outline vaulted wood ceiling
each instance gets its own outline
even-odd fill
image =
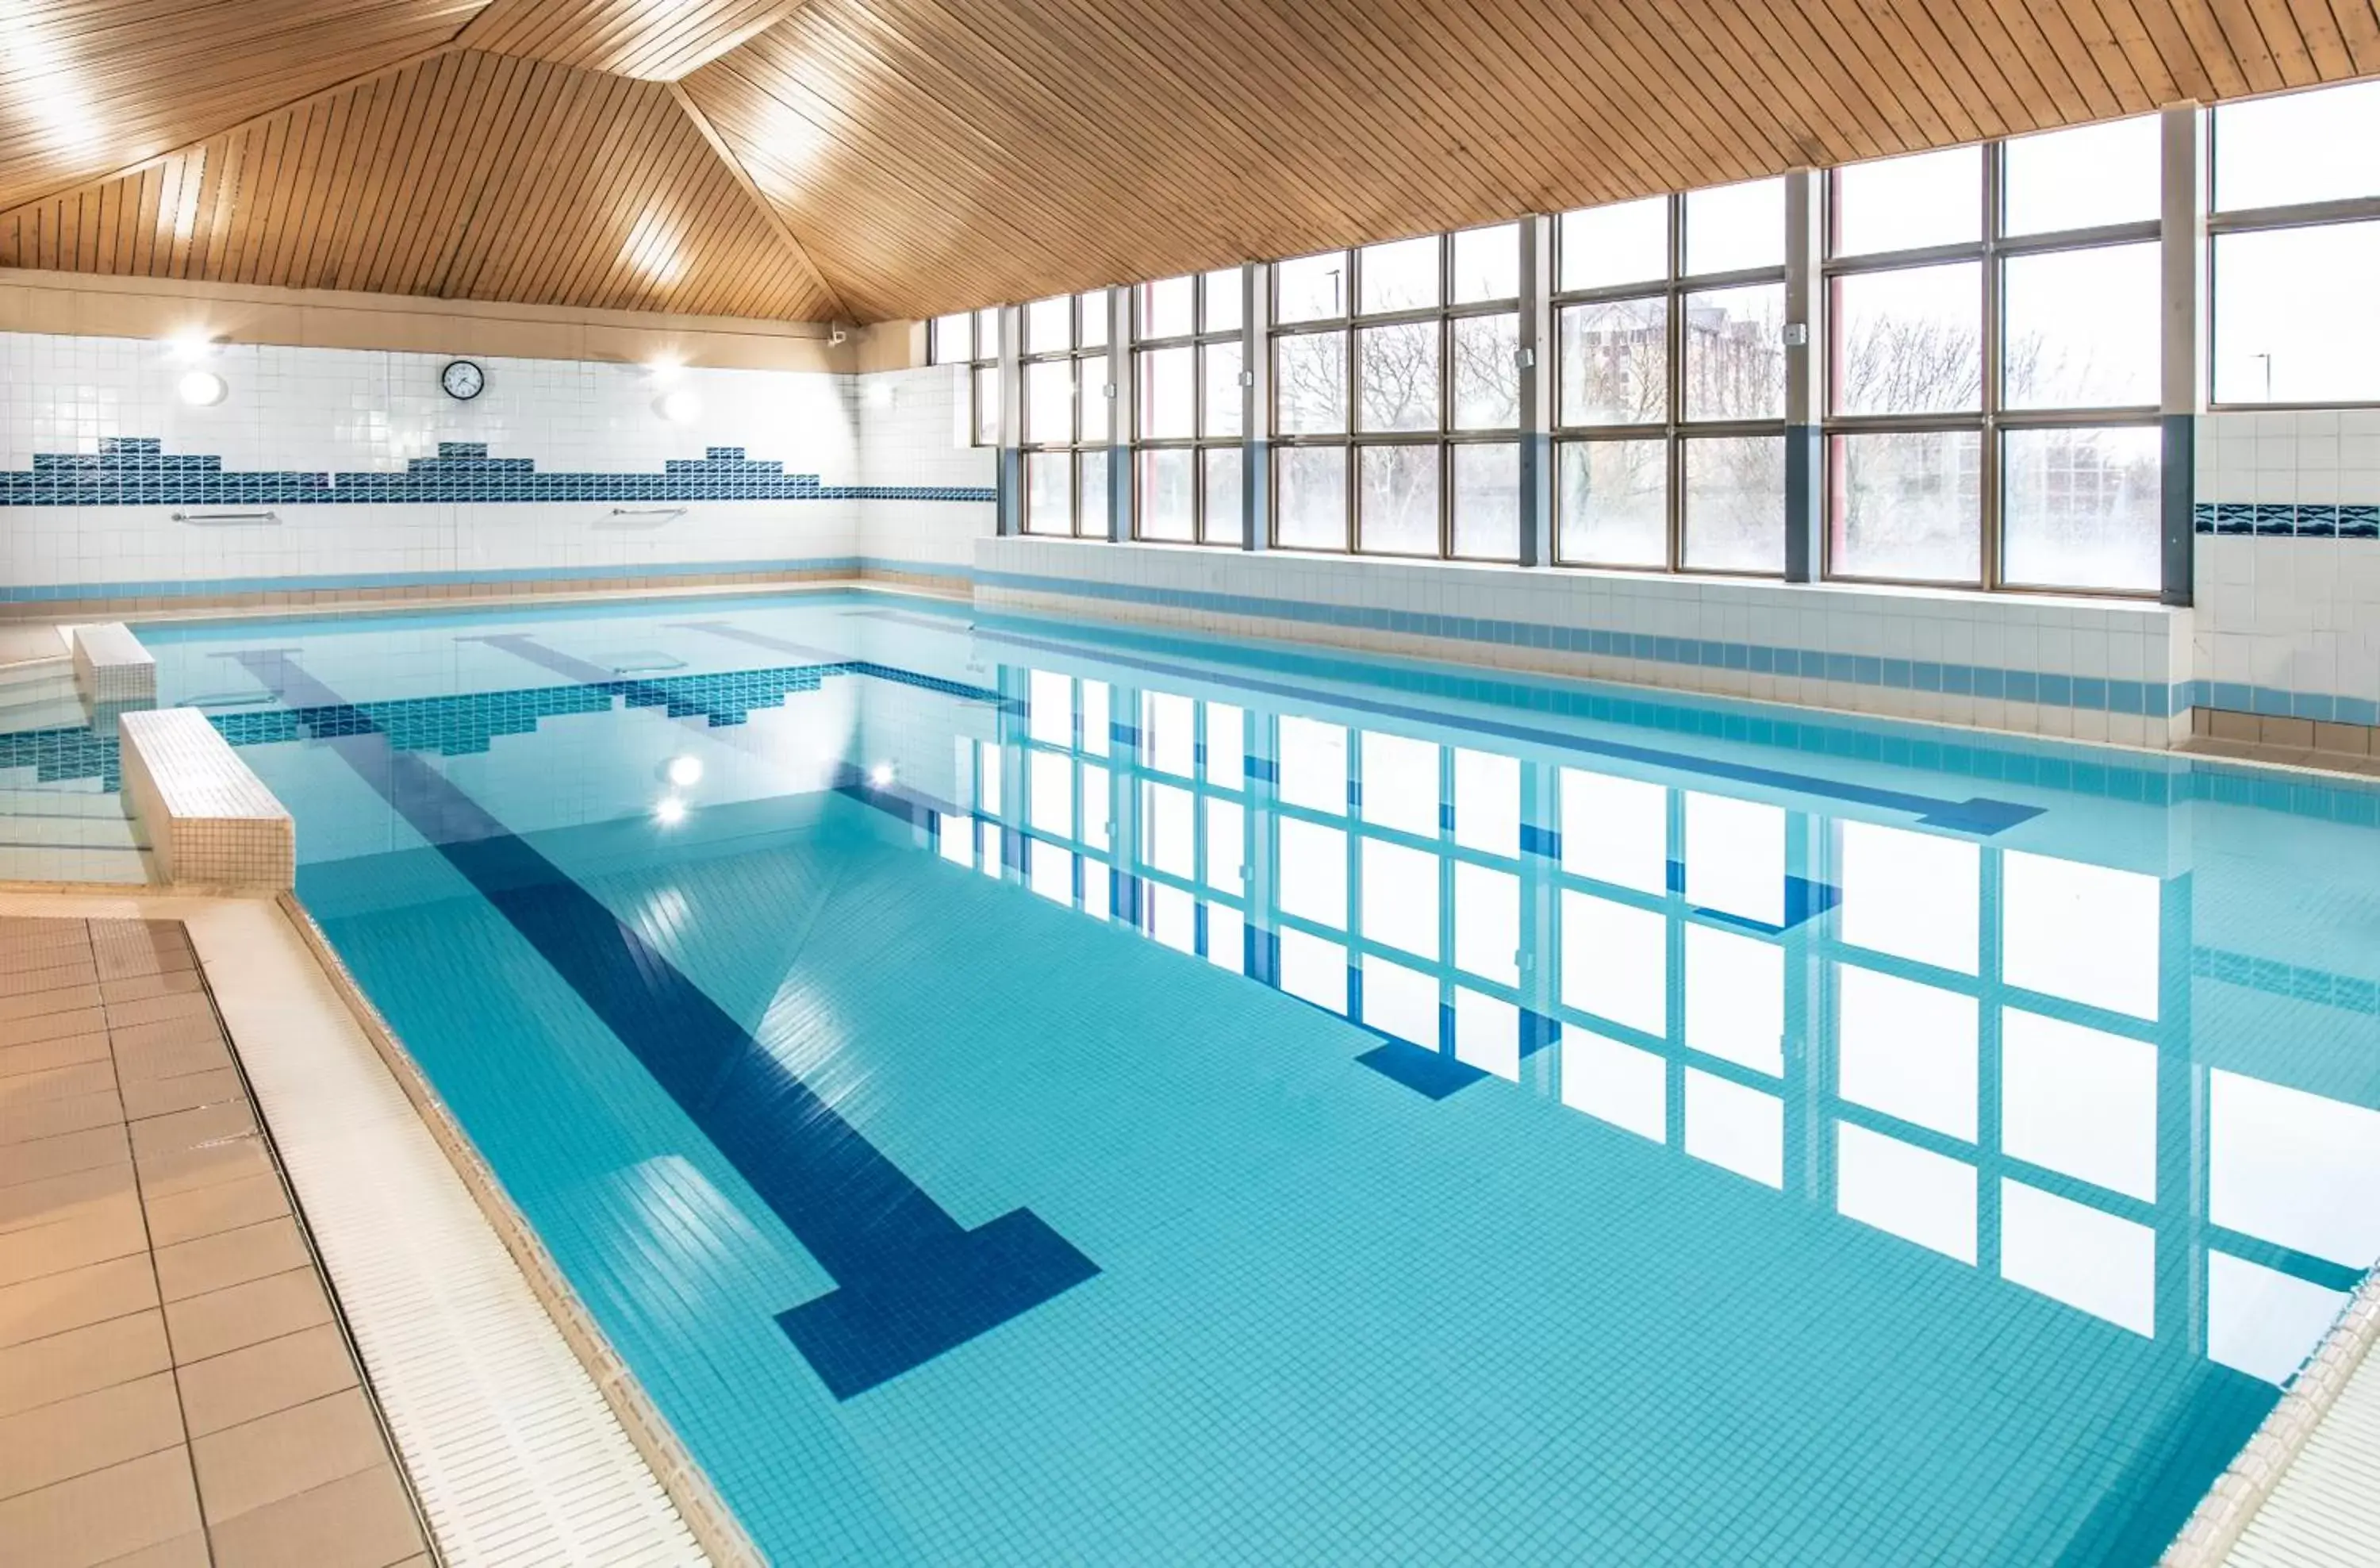
[[[2380,0],[0,0],[0,264],[492,299],[797,318],[909,316],[2150,110],[2380,73]]]

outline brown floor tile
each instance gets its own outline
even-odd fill
[[[285,1216],[163,1247],[154,1253],[161,1292],[169,1303],[309,1266],[311,1259],[292,1217]]]
[[[0,1350],[0,1417],[14,1415],[172,1368],[162,1312],[152,1308]]]
[[[273,1164],[259,1137],[248,1136],[153,1157],[138,1164],[142,1193],[152,1202],[174,1195],[197,1191],[212,1185],[272,1173]]]
[[[164,973],[193,972],[199,968],[195,955],[185,942],[178,950],[162,949],[152,952],[105,944],[96,945],[93,951],[101,980],[134,978]]]
[[[152,1264],[147,1256],[130,1256],[0,1288],[0,1345],[16,1344],[158,1306]]]
[[[394,1469],[386,1462],[209,1526],[216,1568],[382,1568],[420,1551],[424,1543],[408,1499]]]
[[[97,1568],[211,1568],[213,1562],[203,1528],[152,1546],[144,1548],[126,1555],[108,1559]]]
[[[152,1246],[161,1247],[258,1223],[289,1212],[285,1190],[277,1175],[267,1173],[147,1200],[147,1212]]]
[[[110,1124],[125,1120],[121,1104],[112,1084],[97,1092],[0,1105],[0,1144],[21,1143]]]
[[[347,1344],[335,1324],[328,1323],[207,1359],[184,1364],[176,1369],[187,1428],[195,1438],[357,1386],[358,1375]]]
[[[127,1120],[136,1120],[244,1099],[245,1090],[236,1070],[226,1067],[168,1077],[136,1079],[126,1085],[122,1096]]]
[[[120,1001],[102,1000],[111,1029],[202,1019],[212,1025],[213,1017],[211,1000],[202,993],[177,993]]]
[[[347,1390],[195,1439],[191,1445],[202,1511],[211,1526],[386,1462],[386,1448],[361,1390]]]
[[[95,1028],[82,1032],[51,1039],[42,1041],[0,1048],[0,1078],[49,1070],[58,1066],[94,1061],[106,1061],[110,1058],[109,1037],[103,1028]]]
[[[115,1087],[113,1064],[105,1061],[91,1061],[0,1078],[0,1108],[114,1090]]]
[[[6,1037],[12,1050],[60,1038],[103,1032],[109,1027],[101,1008],[82,1008],[60,1012],[53,1012],[11,1021]],[[7,1070],[6,1064],[0,1062],[0,1071]]]
[[[0,1537],[18,1556],[11,1561],[50,1568],[93,1568],[132,1552],[187,1536],[202,1528],[187,1450],[177,1446],[0,1502]]]
[[[130,1158],[128,1129],[119,1124],[74,1132],[36,1141],[0,1147],[0,1186],[126,1161]]]
[[[191,1018],[153,1025],[123,1027],[111,1031],[119,1079],[127,1082],[146,1077],[167,1076],[229,1066],[232,1058],[219,1028],[212,1018]]]
[[[96,985],[99,976],[95,963],[86,956],[79,958],[68,958],[34,967],[21,968],[6,977],[6,989],[12,992],[22,993],[53,990],[69,986]]]
[[[138,1192],[133,1172],[128,1163],[116,1163],[0,1187],[0,1233],[73,1219],[89,1212],[94,1205],[122,1192]]]
[[[0,1234],[0,1285],[9,1285],[148,1250],[147,1237],[138,1196],[129,1194],[101,1200],[87,1213],[67,1220]]]
[[[243,1103],[207,1106],[145,1119],[131,1126],[131,1134],[136,1165],[156,1158],[256,1133],[256,1122],[247,1104]]]
[[[161,1373],[0,1419],[0,1497],[13,1497],[182,1443],[185,1437],[175,1380],[170,1373]]]
[[[99,1007],[102,1000],[99,989],[93,985],[69,985],[35,991],[25,991],[11,986],[0,998],[0,1026],[13,1021],[60,1012]],[[10,1032],[4,1027],[0,1027],[0,1038]]]
[[[203,990],[204,981],[196,969],[177,969],[155,974],[110,978],[103,971],[99,988],[105,1001],[112,1003],[164,995],[193,993]]]
[[[321,1282],[310,1267],[172,1303],[166,1309],[169,1332],[177,1361],[193,1362],[332,1321],[332,1311]]]
[[[0,988],[14,991],[34,988],[19,983],[15,977],[79,963],[96,963],[89,943],[68,941],[36,941],[0,944]]]

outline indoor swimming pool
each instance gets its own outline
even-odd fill
[[[2380,1256],[2380,788],[2151,755],[1297,649],[990,615],[897,594],[821,593],[437,614],[148,625],[164,703],[199,706],[297,818],[299,896],[756,1542],[783,1562],[2151,1562]],[[112,783],[112,744],[96,737],[60,770]]]

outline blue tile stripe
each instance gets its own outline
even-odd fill
[[[346,703],[280,650],[261,650],[239,656],[258,678],[317,717],[309,726],[436,848],[555,970],[835,1282],[835,1289],[777,1315],[777,1324],[838,1401],[868,1392],[1097,1276],[1097,1266],[1026,1208],[1015,1209],[968,1231],[853,1124],[600,900],[507,829],[429,761],[392,745],[363,711]]]
[[[2380,540],[2380,504],[2343,504],[2199,502],[2192,507],[2195,532],[2205,535]]]
[[[485,504],[580,502],[809,501],[897,500],[991,503],[996,492],[990,487],[824,485],[816,474],[786,474],[781,461],[747,458],[741,447],[710,447],[701,459],[666,459],[662,472],[539,473],[531,458],[490,457],[483,443],[441,443],[437,456],[409,459],[404,471],[225,471],[217,456],[165,454],[158,438],[109,437],[91,454],[35,454],[30,470],[0,471],[0,506]]]
[[[283,592],[393,590],[501,584],[682,577],[856,574],[863,563],[856,556],[714,561],[692,560],[525,568],[490,568],[458,571],[297,575],[0,586],[0,602],[79,602],[120,600],[237,597]]]
[[[1500,619],[1437,614],[1382,607],[1326,605],[1299,601],[1000,572],[978,572],[978,584],[1012,590],[1075,596],[1572,653],[1624,658],[1681,667],[1727,668],[1756,674],[1925,691],[2163,719],[2188,709],[2186,684],[2097,678],[1960,663],[1916,661]]]

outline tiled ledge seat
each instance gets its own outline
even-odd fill
[[[154,702],[156,688],[156,671],[153,658],[122,622],[113,622],[72,626],[69,635],[77,687],[84,698],[95,703],[126,704]]]
[[[294,824],[289,814],[197,709],[177,708],[128,712],[120,720],[124,788],[137,818],[147,826],[160,881],[247,892],[276,892],[294,886]]]

